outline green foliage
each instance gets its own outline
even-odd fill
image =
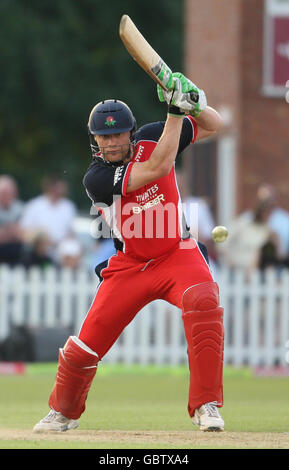
[[[139,125],[151,120],[164,119],[166,109],[158,101],[155,84],[130,57],[119,38],[118,27],[122,14],[129,14],[143,33],[168,64],[175,70],[182,70],[182,1],[152,0],[141,2],[130,0],[112,0],[105,2],[98,0],[0,0],[0,29],[1,33],[0,50],[1,71],[0,118],[0,172],[14,175],[19,183],[21,197],[25,200],[36,195],[40,190],[40,181],[45,173],[56,172],[65,176],[70,184],[71,195],[80,207],[87,208],[87,200],[82,187],[82,177],[90,161],[90,154],[86,128],[89,111],[100,99],[117,98],[126,102],[132,107]]]

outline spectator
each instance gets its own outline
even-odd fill
[[[257,191],[256,204],[262,204],[262,201],[266,205],[270,206],[270,213],[267,222],[272,232],[276,233],[278,240],[278,246],[277,253],[278,251],[279,264],[289,266],[289,212],[278,205],[278,195],[276,189],[272,185],[264,184],[259,187]],[[240,221],[252,222],[254,218],[254,210],[246,210],[239,217]]]
[[[284,209],[278,205],[278,195],[276,190],[273,186],[269,185],[262,185],[258,190],[257,194],[258,200],[263,201],[267,200],[271,204],[272,208],[268,223],[272,230],[278,234],[279,240],[279,251],[280,257],[283,263],[287,264],[287,260],[289,260],[289,212]]]
[[[229,229],[229,239],[222,245],[220,245],[220,252],[226,265],[233,268],[244,268],[249,272],[257,268],[263,269],[268,266],[275,266],[279,264],[279,239],[276,233],[272,231],[269,225],[269,221],[273,208],[272,203],[268,200],[258,201],[255,211],[249,214],[248,212],[242,214],[234,220]]]
[[[12,266],[18,263],[20,259],[23,245],[23,234],[19,224],[20,219],[23,207],[23,203],[18,198],[18,190],[16,181],[10,176],[2,175],[0,178],[0,263],[8,264]]]
[[[56,248],[58,244],[71,234],[73,222],[76,215],[76,208],[73,202],[67,198],[68,188],[66,181],[58,177],[48,177],[44,179],[43,189],[43,193],[29,201],[24,208],[23,215],[21,219],[21,225],[29,238],[33,233],[44,232],[49,236],[53,247]]]
[[[51,247],[51,243],[50,239],[45,232],[38,232],[33,235],[31,242],[26,244],[25,249],[23,252],[22,263],[26,268],[31,268],[29,267],[36,266],[42,268],[55,264],[53,259],[50,253]]]
[[[59,244],[57,252],[58,260],[60,267],[73,269],[77,269],[83,265],[83,251],[82,246],[77,238],[70,237],[64,240]]]

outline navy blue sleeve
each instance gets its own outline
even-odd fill
[[[83,183],[88,195],[94,204],[100,203],[104,203],[110,206],[113,201],[113,196],[120,196],[124,194],[126,186],[125,184],[127,171],[130,164],[125,164],[118,166],[100,166],[96,164],[92,164],[83,178]]]
[[[165,122],[163,121],[157,121],[159,122],[155,122],[143,125],[134,135],[133,140],[137,143],[142,140],[151,141],[157,142],[162,134]]]
[[[184,118],[181,136],[179,145],[178,154],[182,153],[185,148],[195,141],[197,134],[197,125],[191,116],[187,116]]]
[[[158,121],[143,126],[135,133],[134,138],[135,142],[137,143],[142,140],[152,141],[157,142],[161,136],[164,128],[165,122],[163,121]],[[184,149],[194,141],[196,136],[197,128],[195,123],[191,117],[186,116],[184,119],[183,124],[178,151],[178,155],[183,152]]]

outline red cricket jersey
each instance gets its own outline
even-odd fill
[[[126,193],[129,176],[134,162],[146,161],[152,153],[162,133],[164,126],[164,122],[155,122],[141,127],[134,135],[132,139],[135,145],[135,150],[132,160],[127,164],[116,164],[104,161],[100,153],[96,154],[84,177],[83,182],[88,195],[99,212],[109,226],[113,237],[116,249],[145,262],[161,256],[172,249],[181,240],[189,237],[189,232],[181,206],[181,200],[177,185],[174,166],[169,174],[133,192]],[[178,154],[182,152],[189,144],[195,141],[197,134],[197,125],[191,116],[185,116],[179,144]]]

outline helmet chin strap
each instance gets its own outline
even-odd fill
[[[134,145],[131,141],[130,145],[129,143],[129,147],[126,155],[123,157],[122,162],[123,163],[124,163],[126,159],[128,163],[131,159],[133,151]]]

